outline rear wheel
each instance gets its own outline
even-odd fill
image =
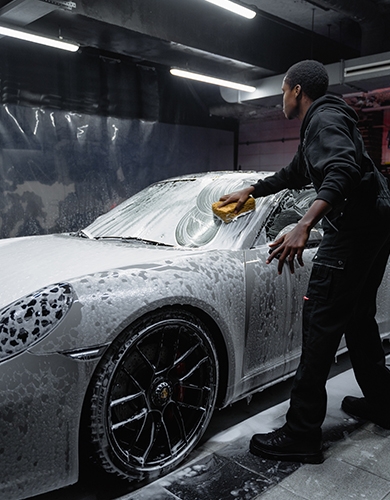
[[[101,361],[93,379],[90,418],[91,433],[98,460],[105,469],[123,476],[140,480],[154,478],[176,467],[189,453],[199,440],[207,426],[215,406],[218,378],[218,364],[216,351],[206,327],[196,316],[188,312],[173,308],[154,313],[139,321],[117,338],[107,351]]]

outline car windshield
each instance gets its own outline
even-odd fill
[[[139,192],[106,214],[101,216],[80,233],[91,238],[121,238],[136,239],[168,245],[177,246],[198,247],[206,245],[215,240],[219,239],[222,246],[224,238],[218,233],[230,233],[230,239],[238,240],[247,222],[244,217],[233,224],[224,224],[212,214],[211,205],[223,195],[240,189],[256,182],[262,176],[258,173],[249,174],[231,173],[201,174],[177,178],[156,183]],[[256,212],[261,211],[261,207],[266,203],[264,198],[256,201]],[[220,231],[222,225],[224,230]]]

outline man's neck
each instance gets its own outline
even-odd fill
[[[298,119],[302,122],[309,108],[313,102],[313,100],[308,98],[304,93],[300,102],[300,107],[298,115]]]

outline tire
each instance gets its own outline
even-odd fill
[[[218,364],[216,351],[206,327],[196,316],[183,310],[170,308],[156,312],[137,322],[119,336],[108,349],[99,364],[92,381],[90,416],[90,430],[97,461],[106,471],[134,480],[151,480],[172,470],[188,455],[198,442],[207,427],[215,406],[218,382]]]

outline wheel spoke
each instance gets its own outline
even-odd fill
[[[165,436],[169,452],[169,455],[172,455],[172,447],[168,429],[166,424],[164,418],[162,417],[161,421]]]
[[[145,391],[141,385],[139,384],[138,380],[133,377],[133,375],[129,374],[128,374],[130,379],[139,391],[146,398]]]
[[[151,421],[151,425],[144,429],[139,434],[131,449],[133,456],[138,455],[137,460],[145,465],[146,464],[157,463],[172,455],[173,450],[169,433],[168,426],[164,420],[160,411],[153,411],[148,414],[148,417]]]
[[[127,425],[143,418],[147,415],[147,409],[143,408],[140,412],[127,419],[116,423],[111,425],[112,430],[116,430]]]
[[[156,424],[153,413],[149,413],[148,418],[151,422],[150,426],[146,427],[146,425],[143,426],[138,435],[133,445],[133,450],[138,449],[133,453],[138,453],[138,456],[133,454],[143,465],[146,463],[156,441]],[[145,440],[145,444],[139,444],[144,440]],[[142,451],[141,455],[139,453]]]
[[[145,395],[144,392],[144,391],[133,394],[131,394],[118,399],[114,400],[110,402],[110,406],[111,408],[117,406],[117,405],[129,402],[137,398]]]
[[[157,375],[160,371],[161,373],[160,365],[163,355],[164,351],[164,347],[165,331],[162,331],[161,333],[158,350],[158,354],[157,359],[155,365],[155,371]]]
[[[176,398],[176,404],[181,408],[185,408],[197,411],[203,412],[207,411],[206,407],[208,402],[209,397],[211,393],[211,388],[204,386],[205,387],[200,387],[192,385],[184,385],[180,384],[179,393],[185,395],[181,398]]]
[[[142,346],[138,345],[137,346],[137,351],[140,355],[149,368],[151,369],[153,374],[155,374],[155,367],[153,364],[149,359],[142,351],[140,347]]]
[[[175,361],[177,358],[179,351],[180,338],[180,334],[182,329],[179,329],[181,330],[177,332],[175,342],[173,343],[172,354],[173,352],[172,362],[172,366],[175,366],[177,363],[177,361]]]
[[[175,367],[183,362],[196,350],[199,345],[199,343],[197,343],[197,344],[188,349],[185,353],[184,353],[175,361],[173,366]]]
[[[163,331],[160,335],[158,354],[158,358],[156,362],[156,376],[161,376],[169,371],[174,365],[177,354],[180,341],[180,332],[177,328],[173,328],[170,324]]]
[[[182,382],[186,380],[192,376],[203,364],[209,361],[208,357],[206,356],[200,360],[199,361],[196,365],[192,367],[188,373],[183,376],[184,377],[179,378],[180,382]]]
[[[183,408],[184,408],[197,411],[204,413],[206,412],[206,408],[201,406],[193,405],[183,402],[177,402],[177,405]]]
[[[173,402],[172,401],[170,407],[172,407],[174,411],[176,417],[176,421],[177,425],[176,430],[179,429],[179,432],[183,441],[186,443],[188,442],[188,437],[185,424],[185,420],[180,410],[179,405],[177,401]]]

